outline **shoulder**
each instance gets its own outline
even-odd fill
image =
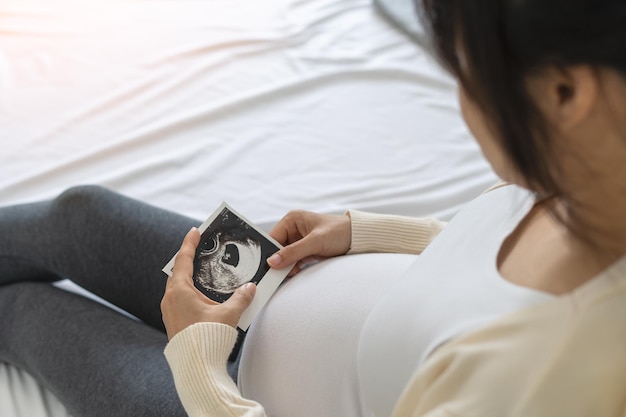
[[[483,194],[487,193],[496,189],[511,185],[511,183],[509,183],[503,180],[499,180],[499,181],[491,186],[483,192]]]

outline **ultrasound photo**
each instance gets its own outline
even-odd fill
[[[197,249],[194,264],[194,281],[197,288],[215,301],[222,302],[229,298],[238,287],[250,281],[258,284],[269,269],[266,259],[280,249],[273,243],[228,207],[223,207],[202,233],[200,243]]]
[[[272,270],[267,264],[267,258],[279,250],[282,246],[263,231],[239,214],[226,203],[222,204],[199,228],[201,239],[194,258],[194,284],[204,295],[217,302],[225,302],[238,287],[248,282],[254,282],[257,286],[257,291],[252,303],[241,317],[238,327],[245,331],[253,319],[276,290],[294,265],[278,270]],[[176,254],[163,269],[168,276],[172,275]]]

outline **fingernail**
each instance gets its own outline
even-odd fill
[[[273,267],[277,266],[281,263],[282,259],[280,255],[277,253],[276,253],[269,257],[267,261],[269,265]]]

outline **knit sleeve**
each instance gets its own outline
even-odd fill
[[[347,214],[351,217],[352,231],[352,240],[351,247],[348,253],[381,252],[396,253],[407,253],[420,254],[426,247],[447,224],[432,218],[416,218],[393,215],[375,214],[362,212],[350,209]]]
[[[227,372],[226,365],[228,357],[237,339],[237,331],[232,327],[218,323],[197,323],[185,329],[172,338],[164,352],[172,372],[179,397],[189,417],[266,417],[265,411],[260,404],[242,397],[236,385]]]

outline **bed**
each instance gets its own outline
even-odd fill
[[[120,1],[4,0],[0,5],[0,206],[53,197],[68,187],[84,183],[99,184],[159,206],[203,220],[224,200],[267,230],[290,209],[299,208],[327,213],[340,213],[348,208],[413,216],[432,215],[448,220],[463,204],[497,181],[460,119],[454,81],[439,68],[417,36],[397,26],[391,16],[368,0],[124,0]],[[55,397],[25,372],[0,362],[0,415],[4,417],[62,417],[70,415]],[[67,280],[57,285],[93,297]]]

